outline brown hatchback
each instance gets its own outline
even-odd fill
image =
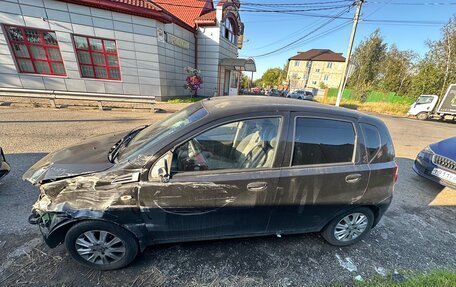
[[[158,123],[137,128],[127,133],[103,136],[48,155],[37,163],[24,175],[25,179],[40,187],[41,193],[28,221],[39,226],[48,245],[54,247],[63,242],[74,259],[90,267],[105,270],[120,268],[130,263],[146,246],[158,243],[311,232],[320,232],[329,243],[338,246],[349,245],[362,239],[378,222],[390,204],[398,170],[395,162],[393,145],[386,126],[377,118],[353,111],[298,100],[270,97],[245,97],[216,98],[196,103]]]

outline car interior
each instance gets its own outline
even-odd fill
[[[180,146],[174,151],[171,169],[172,173],[205,170],[234,169],[241,169],[271,167],[273,163],[277,142],[278,131],[280,122],[280,118],[262,118],[235,122],[217,127],[197,136]]]

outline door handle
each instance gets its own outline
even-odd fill
[[[247,185],[247,189],[250,191],[258,192],[263,191],[267,189],[268,185],[266,182],[252,182]]]
[[[348,183],[353,183],[351,184],[359,182],[361,180],[362,176],[361,174],[349,174],[351,175],[346,176],[345,181]]]

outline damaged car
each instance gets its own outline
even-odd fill
[[[29,219],[30,223],[38,225],[48,246],[52,248],[64,243],[69,254],[80,263],[99,270],[111,270],[126,266],[149,245],[166,243],[239,237],[321,232],[326,241],[335,246],[346,246],[360,241],[379,221],[391,203],[394,186],[398,173],[392,141],[385,124],[377,118],[353,111],[298,100],[270,97],[258,102],[255,97],[221,97],[198,102],[160,122],[136,128],[129,132],[101,136],[47,155],[24,173],[24,179],[39,187],[40,194]]]
[[[10,170],[11,169],[9,164],[7,162],[2,148],[0,146],[0,179],[8,174]]]

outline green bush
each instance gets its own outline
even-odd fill
[[[376,103],[379,102],[403,104],[407,104],[409,105],[415,102],[413,98],[398,95],[392,92],[385,93],[378,91],[370,91],[367,96],[364,102]],[[353,100],[354,92],[350,89],[345,89],[343,95],[342,100]],[[337,97],[338,89],[332,88],[328,90],[328,97]]]
[[[347,100],[349,100],[350,99],[352,94],[352,90],[348,89],[345,89],[343,94],[342,99]],[[330,88],[328,91],[328,97],[337,97],[338,91],[338,89],[334,88]]]

